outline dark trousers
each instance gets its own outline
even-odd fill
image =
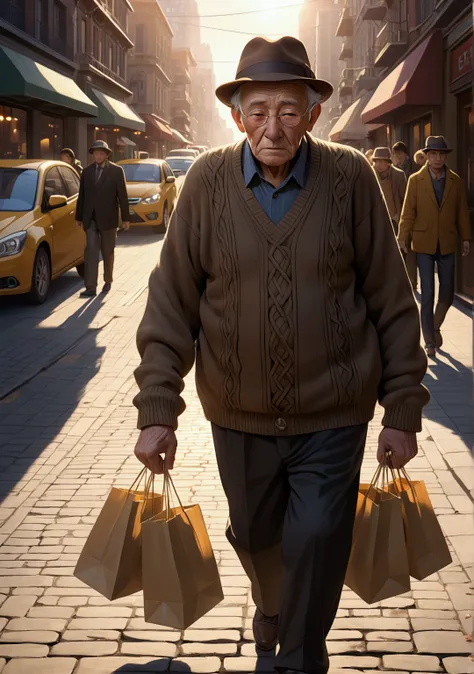
[[[227,535],[251,581],[254,601],[263,613],[269,616],[279,615],[279,635],[280,647],[275,667],[292,669],[309,674],[326,674],[329,664],[325,641],[337,611],[350,552],[361,464],[368,426],[364,425],[320,432],[309,435],[278,438],[241,433],[213,426],[213,434],[220,474],[229,505],[230,521]]]
[[[84,281],[85,287],[89,290],[95,290],[98,282],[98,270],[101,252],[104,265],[104,283],[113,283],[114,252],[116,240],[116,229],[112,229],[101,231],[96,227],[96,223],[92,221],[86,231],[85,271]]]
[[[426,346],[435,346],[435,332],[441,328],[447,313],[454,300],[455,254],[440,255],[439,249],[434,255],[417,253],[417,262],[420,273],[421,285],[421,319],[423,335]],[[435,281],[434,269],[435,261],[437,265],[439,285],[438,299],[435,312],[434,309]]]
[[[403,255],[409,279],[411,283],[414,292],[417,288],[418,283],[417,276],[417,264],[416,253],[413,251],[409,251],[408,253]]]

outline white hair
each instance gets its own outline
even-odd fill
[[[322,96],[305,83],[305,88],[307,93],[310,112],[312,112],[313,108],[321,103]],[[241,100],[241,89],[243,85],[241,85],[234,93],[231,98],[231,104],[232,108],[242,113]]]

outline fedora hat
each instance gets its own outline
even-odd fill
[[[232,96],[242,84],[253,82],[281,82],[302,81],[321,96],[321,102],[326,101],[333,92],[333,87],[329,82],[317,79],[309,64],[309,59],[306,49],[301,41],[293,37],[286,36],[274,41],[261,37],[251,39],[244,48],[238,65],[235,80],[221,85],[216,89],[216,96],[221,102],[230,107]]]
[[[426,146],[423,150],[423,152],[435,151],[439,151],[443,152],[448,153],[452,152],[452,149],[448,147],[446,140],[443,136],[429,136],[426,142]]]
[[[112,150],[105,141],[101,140],[98,140],[93,143],[89,150],[90,155],[91,154],[96,150],[101,150],[107,152],[108,154],[112,153]]]
[[[383,159],[384,161],[388,161],[392,164],[392,155],[389,147],[376,147],[372,156],[372,161],[375,161],[375,159]]]
[[[378,159],[387,161],[391,163],[392,163],[391,154],[390,149],[387,147],[379,147],[374,150],[374,152],[372,156],[372,161],[376,160]]]

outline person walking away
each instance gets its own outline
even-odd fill
[[[446,166],[447,157],[451,150],[443,136],[429,136],[424,151],[427,157],[427,165],[409,179],[406,197],[401,217],[399,238],[401,248],[406,252],[410,244],[416,253],[421,282],[421,321],[426,351],[429,358],[436,358],[436,348],[441,348],[443,344],[441,328],[454,297],[455,267],[455,252],[460,238],[462,245],[462,256],[468,255],[470,250],[470,221],[465,187],[461,178]],[[434,271],[435,261],[438,268],[439,290],[436,308],[433,314],[435,290]]]
[[[217,96],[229,109],[245,140],[226,147],[213,149],[197,158],[188,172],[163,246],[160,262],[150,277],[148,304],[137,337],[142,361],[135,373],[140,390],[135,399],[141,433],[134,453],[155,474],[174,466],[178,417],[186,406],[181,396],[185,377],[196,362],[198,392],[207,418],[211,423],[220,474],[229,503],[230,525],[226,533],[251,581],[256,608],[253,624],[256,646],[269,651],[280,645],[275,665],[279,671],[327,674],[329,663],[325,640],[336,614],[350,552],[361,464],[368,426],[378,398],[386,411],[377,455],[381,462],[390,450],[395,466],[402,466],[416,454],[416,432],[421,430],[421,411],[430,396],[422,384],[427,361],[420,344],[419,315],[383,198],[372,168],[361,153],[351,148],[314,139],[310,133],[333,90],[329,83],[315,78],[304,44],[290,36],[274,41],[256,37],[244,47],[235,80],[217,87]]]
[[[390,149],[387,147],[377,147],[374,152],[372,161],[379,184],[384,196],[396,236],[398,233],[398,225],[402,209],[407,184],[407,180],[403,171],[394,167],[392,163]]]
[[[413,168],[406,144],[401,141],[399,141],[394,144],[392,148],[393,162],[396,167],[404,171],[406,176],[407,180],[413,172]]]
[[[104,264],[104,284],[102,292],[109,293],[113,279],[114,253],[117,229],[119,224],[119,205],[121,213],[123,230],[129,230],[129,204],[124,173],[121,167],[109,161],[111,150],[105,141],[96,141],[89,150],[95,161],[85,168],[82,174],[76,210],[76,224],[84,229],[86,233],[85,272],[85,290],[81,293],[81,297],[94,297],[97,292],[99,258],[101,252]]]
[[[420,170],[415,167],[421,167],[425,166],[426,162],[427,161],[426,156],[423,150],[419,150],[415,152],[414,157],[415,171]]]
[[[80,162],[76,157],[74,151],[70,148],[64,148],[61,150],[60,157],[61,161],[70,164],[76,171],[80,178],[83,168]]]

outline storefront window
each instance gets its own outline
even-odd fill
[[[58,158],[63,145],[63,121],[58,118],[41,114],[40,131],[40,154],[42,159],[51,159]]]
[[[13,159],[26,158],[27,154],[27,115],[26,111],[6,106],[0,105],[0,157],[4,159]]]
[[[414,122],[410,126],[410,146],[411,154],[413,154],[424,147],[428,136],[432,135],[432,127],[431,116],[428,116]]]

